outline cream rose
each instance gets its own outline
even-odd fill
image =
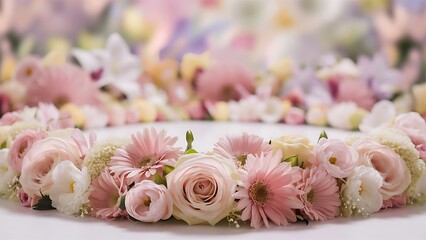
[[[24,157],[22,165],[21,175],[19,180],[25,192],[31,197],[35,195],[40,196],[40,192],[44,194],[49,194],[52,184],[52,171],[58,163],[65,160],[69,160],[78,166],[80,165],[79,151],[76,145],[71,142],[63,140],[62,138],[50,137],[39,141],[34,144],[33,145]]]
[[[0,196],[6,192],[9,188],[9,186],[13,181],[13,180],[17,174],[17,172],[15,172],[13,168],[10,164],[8,160],[8,155],[9,149],[1,149],[0,152]]]
[[[199,224],[207,222],[212,226],[228,215],[234,204],[234,200],[233,193],[235,192],[237,181],[239,177],[235,165],[231,159],[226,159],[216,155],[195,153],[197,154],[188,154],[179,158],[173,171],[166,176],[169,190],[173,198],[174,204],[173,216],[177,218],[185,221],[190,225]]]
[[[283,154],[283,159],[285,159],[292,156],[297,155],[299,160],[303,161],[306,164],[308,164],[309,159],[314,156],[312,152],[313,146],[310,144],[309,139],[300,135],[294,134],[292,135],[288,135],[280,137],[276,139],[271,139],[271,145],[274,151],[281,150]]]
[[[384,200],[386,200],[395,195],[403,193],[409,185],[411,181],[411,175],[404,160],[390,148],[370,139],[361,139],[354,144],[354,148],[358,151],[360,158],[360,164],[377,170],[383,178],[384,182],[380,190]]]

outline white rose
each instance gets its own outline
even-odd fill
[[[13,169],[8,160],[8,155],[9,149],[1,149],[0,152],[0,195],[4,193],[9,189],[9,185],[12,183],[14,178],[17,174]]]
[[[81,171],[70,161],[66,160],[61,162],[53,169],[52,176],[52,187],[50,193],[50,197],[52,201],[52,206],[56,208],[60,212],[69,215],[75,214],[79,213],[81,206],[87,201],[89,193],[88,189],[90,185],[90,176],[88,172],[87,168],[84,167]]]
[[[234,194],[239,176],[234,163],[232,160],[209,154],[188,154],[179,158],[173,171],[166,176],[168,188],[172,196],[174,203],[174,209],[173,214],[177,219],[181,219],[185,221],[190,225],[198,224],[207,222],[212,225],[214,225],[229,214],[234,204]]]
[[[352,130],[354,126],[351,123],[351,118],[358,109],[357,105],[353,102],[343,102],[335,105],[329,110],[328,115],[328,121],[331,126],[335,128],[346,130]]]
[[[263,105],[262,103],[260,118],[262,122],[272,123],[276,123],[280,121],[283,117],[284,111],[283,103],[282,102],[279,98],[275,97],[271,97],[265,101]]]

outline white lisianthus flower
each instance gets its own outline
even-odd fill
[[[5,194],[9,189],[9,185],[12,184],[12,183],[14,179],[17,174],[13,169],[8,160],[8,155],[9,149],[1,149],[0,152],[0,195]]]
[[[84,127],[87,129],[100,128],[105,127],[108,123],[108,115],[97,108],[92,106],[87,105],[82,107],[82,110],[85,116],[85,120]]]
[[[383,184],[383,179],[379,172],[372,168],[364,166],[357,166],[354,170],[348,177],[345,182],[342,186],[341,190],[342,194],[342,214],[347,217],[354,215],[360,215],[367,216],[372,213],[376,212],[380,210],[383,202],[382,193],[381,195],[380,190]]]
[[[382,129],[389,126],[392,119],[396,116],[397,112],[395,106],[392,102],[386,100],[382,100],[374,105],[370,113],[365,116],[359,127],[359,129],[363,132],[369,133],[374,131],[375,130]]]
[[[351,125],[351,118],[358,110],[358,109],[357,105],[353,102],[344,102],[336,104],[332,107],[331,108],[328,113],[328,121],[331,126],[335,128],[346,130],[351,130],[355,127]]]
[[[270,98],[266,100],[264,104],[262,106],[261,111],[260,118],[262,122],[270,123],[274,123],[278,122],[283,118],[284,110],[282,101],[279,98],[275,97],[270,97]]]
[[[52,187],[50,193],[50,197],[52,201],[52,206],[56,208],[60,212],[69,215],[78,214],[83,204],[87,202],[89,191],[88,191],[90,184],[90,176],[88,170],[84,166],[81,171],[70,161],[66,160],[59,163],[54,169],[52,173]]]
[[[232,121],[253,122],[258,121],[260,118],[262,110],[263,103],[257,96],[253,95],[242,99],[237,102],[235,101],[230,101],[228,107],[229,105],[230,118]]]

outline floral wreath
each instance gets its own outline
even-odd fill
[[[269,73],[256,77],[251,70],[237,61],[221,56],[186,54],[179,65],[172,61],[142,61],[132,54],[121,37],[115,33],[109,38],[106,49],[87,51],[74,48],[72,55],[82,67],[69,63],[64,55],[57,53],[48,54],[45,58],[27,57],[17,64],[14,79],[1,86],[2,110],[3,115],[0,120],[0,195],[9,199],[18,199],[23,206],[39,210],[55,209],[64,214],[90,216],[106,220],[122,218],[144,222],[155,222],[173,217],[191,225],[207,223],[213,225],[224,219],[239,228],[241,222],[250,222],[250,226],[256,228],[273,224],[283,226],[296,221],[324,221],[338,217],[367,216],[383,209],[426,201],[426,123],[422,114],[426,112],[421,96],[425,86],[417,85],[401,96],[396,91],[398,84],[398,70],[390,68],[378,55],[374,59],[361,58],[357,65],[348,59],[318,69],[296,68],[290,71],[289,61],[270,68]],[[137,132],[128,139],[113,138],[97,142],[95,134],[85,135],[79,128],[87,129],[131,123],[181,119],[202,119],[246,121],[283,122],[290,124],[330,125],[342,129],[359,129],[364,133],[344,140],[330,139],[324,131],[315,145],[301,135],[288,135],[266,141],[258,136],[245,133],[227,136],[215,144],[211,152],[199,153],[192,147],[195,138],[189,130],[186,135],[187,145],[185,150],[175,146],[177,139],[153,128]],[[380,71],[368,72],[366,66],[376,66]],[[350,94],[353,88],[360,89],[361,94]],[[147,67],[142,72],[141,61]]]

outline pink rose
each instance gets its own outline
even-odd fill
[[[410,138],[414,145],[426,144],[426,123],[425,121],[419,113],[415,112],[409,112],[411,113],[400,114],[396,119],[395,123],[395,127],[404,131]]]
[[[407,204],[407,200],[408,200],[406,195],[404,194],[401,194],[393,196],[390,199],[386,200],[383,201],[382,208],[383,209],[395,207],[403,207]]]
[[[393,196],[403,193],[411,182],[411,175],[404,160],[390,148],[380,144],[370,139],[361,139],[354,144],[354,148],[358,151],[360,158],[360,164],[377,170],[383,178],[384,182],[380,190],[384,200],[387,200]]]
[[[51,178],[53,170],[58,163],[65,160],[70,160],[77,166],[81,166],[81,160],[79,156],[79,151],[76,145],[70,141],[66,141],[60,138],[50,137],[39,141],[33,144],[23,159],[20,179],[19,180],[23,189],[30,197],[34,197],[35,195],[40,196],[40,192],[44,194],[49,194],[52,183]]]
[[[21,118],[17,112],[7,112],[1,117],[0,122],[0,126],[7,126],[11,125],[16,122],[21,121]]]
[[[165,220],[171,217],[173,210],[173,200],[171,195],[167,188],[163,185],[159,185],[149,180],[145,180],[136,184],[134,187],[130,189],[126,195],[125,202],[126,210],[129,215],[134,218],[140,221],[145,222],[156,222],[160,220]]]
[[[31,208],[35,206],[41,198],[40,196],[33,195],[35,196],[31,197],[21,188],[20,188],[17,193],[18,198],[22,206],[25,207]]]
[[[311,163],[318,166],[323,166],[326,171],[332,176],[336,178],[344,178],[350,175],[355,166],[358,159],[358,155],[356,151],[352,147],[348,146],[340,140],[334,139],[329,139],[321,138],[318,143],[314,148],[314,157],[310,159]]]
[[[27,153],[34,143],[45,138],[47,135],[44,131],[40,130],[28,130],[18,135],[11,145],[9,153],[9,158],[10,164],[17,173],[21,172],[22,164],[23,159]]]
[[[173,216],[177,218],[185,221],[190,225],[205,223],[209,223],[210,225],[214,225],[228,215],[234,205],[234,199],[233,195],[236,188],[236,182],[238,175],[235,165],[232,159],[224,158],[215,155],[194,153],[181,156],[176,163],[174,170],[166,176],[169,190],[173,198],[174,204]]]
[[[291,107],[286,114],[284,118],[285,123],[293,125],[300,125],[304,123],[305,117],[304,111],[302,109],[295,107]]]

